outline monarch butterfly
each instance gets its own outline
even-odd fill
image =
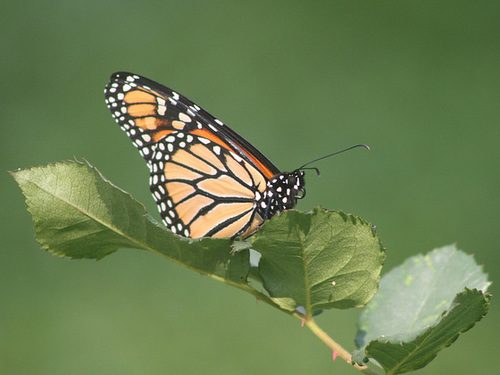
[[[269,219],[275,214],[294,207],[298,200],[305,196],[304,168],[308,163],[290,173],[281,171],[252,145],[219,120],[182,95],[156,82],[132,73],[119,72],[113,74],[104,91],[107,105],[116,121],[129,137],[147,163],[150,170],[150,188],[159,210],[164,225],[174,233],[191,238],[209,237],[222,238],[246,237],[254,233],[265,220]]]

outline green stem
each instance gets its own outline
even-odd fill
[[[266,295],[258,291],[247,284],[240,284],[227,281],[229,280],[224,280],[225,283],[234,286],[251,294],[258,300],[263,302],[302,321],[315,335],[337,354],[337,356],[345,360],[347,363],[351,364],[352,362],[351,354],[329,336],[326,332],[321,329],[311,317],[304,317],[303,315],[296,312],[283,309],[270,298]],[[372,375],[380,375],[379,373],[366,366],[360,366],[354,363],[353,367],[365,374]]]
[[[352,361],[351,354],[335,341],[324,331],[320,328],[312,318],[304,320],[306,326],[322,341],[335,352],[337,353],[338,357],[343,359],[351,365]],[[365,374],[374,375],[379,375],[377,372],[366,366],[360,366],[354,363],[353,367]]]
[[[252,295],[259,301],[261,301],[281,311],[302,321],[304,316],[294,311],[290,311],[283,309],[278,305],[270,298],[266,295],[258,291],[247,284],[241,284],[229,282],[226,279],[224,282],[229,285],[236,287],[243,290]]]
[[[295,312],[288,311],[281,308],[270,298],[264,294],[259,292],[246,284],[235,284],[235,286],[255,296],[257,300],[261,301],[304,322],[305,325],[322,341],[337,354],[337,356],[343,359],[351,365],[352,361],[351,354],[346,350],[317,325],[315,321],[311,318],[306,318],[302,315]],[[365,374],[372,375],[380,375],[379,373],[366,366],[360,366],[354,363],[353,367]]]

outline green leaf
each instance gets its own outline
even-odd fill
[[[402,265],[392,270],[382,278],[379,291],[361,315],[356,343],[368,357],[372,358],[384,368],[387,374],[398,374],[413,371],[427,365],[438,353],[441,349],[450,345],[458,338],[459,334],[468,330],[488,312],[490,296],[485,291],[490,284],[482,270],[475,262],[473,258],[458,250],[453,245],[434,250],[425,256],[420,255],[410,258]],[[362,354],[358,352],[356,358],[363,358]]]
[[[58,256],[73,258],[87,258],[100,259],[120,248],[131,248],[147,250],[156,253],[196,271],[228,283],[245,284],[249,269],[249,251],[243,251],[231,254],[229,240],[205,239],[196,241],[184,239],[170,232],[148,215],[143,205],[105,179],[96,169],[86,162],[72,161],[12,172],[13,176],[21,188],[34,221],[36,237],[44,249]]]
[[[340,212],[328,211],[319,208],[313,210],[312,214],[291,210],[284,214],[276,215],[259,230],[251,239],[254,249],[262,255],[259,267],[264,286],[274,302],[284,309],[291,311],[298,309],[310,318],[315,310],[322,308],[347,308],[361,306],[367,303],[376,292],[385,253],[377,235],[373,233],[371,225],[357,217]]]
[[[321,308],[346,308],[365,304],[375,293],[384,256],[379,240],[368,223],[354,216],[317,209],[310,213],[287,211],[267,222],[257,234],[244,241],[233,242],[227,239],[213,239],[191,240],[175,235],[153,219],[146,211],[143,205],[105,179],[95,168],[86,162],[72,161],[17,171],[12,173],[24,194],[35,224],[36,238],[47,251],[62,257],[100,259],[120,248],[133,248],[151,251],[186,267],[242,289],[269,304],[290,314],[300,306],[309,317]],[[262,254],[260,269],[250,267],[249,252],[250,246]],[[248,283],[249,276],[260,286],[256,289]],[[273,299],[258,290],[263,284]]]

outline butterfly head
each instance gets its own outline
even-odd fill
[[[304,171],[298,169],[292,172],[282,172],[272,177],[267,183],[267,187],[264,199],[265,212],[263,216],[265,219],[269,219],[275,214],[294,207],[297,203],[297,200],[303,198],[305,195],[305,186]]]

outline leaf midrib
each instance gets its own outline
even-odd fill
[[[306,314],[306,318],[311,318],[312,314],[311,299],[310,292],[311,286],[310,288],[308,269],[306,259],[306,253],[305,248],[304,239],[301,235],[302,233],[299,228],[299,224],[295,224],[295,228],[297,236],[301,251],[301,256],[303,269],[304,281],[304,288],[306,301],[306,305],[304,307]]]
[[[23,179],[39,189],[45,193],[49,195],[86,216],[97,223],[114,232],[125,238],[133,243],[138,245],[142,248],[147,250],[154,251],[154,249],[140,242],[133,237],[126,234],[117,228],[108,224],[108,223],[89,213],[89,211],[85,210],[79,206],[70,201],[65,199],[49,190],[34,182],[28,179]]]

